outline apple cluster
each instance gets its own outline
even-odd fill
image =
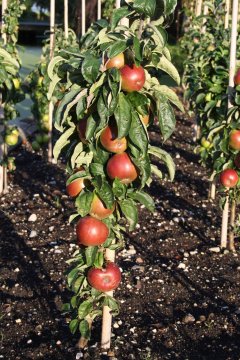
[[[100,142],[104,149],[108,151],[111,155],[106,165],[106,172],[110,182],[117,178],[124,185],[130,184],[138,178],[138,170],[127,153],[128,141],[126,137],[119,138],[117,125],[115,119],[111,118],[107,126],[101,132],[100,137]],[[90,209],[89,214],[78,221],[76,227],[77,243],[81,246],[100,246],[105,243],[109,235],[109,228],[102,220],[107,218],[113,214],[116,209],[116,203],[111,208],[107,208],[101,199],[94,193]],[[143,88],[145,81],[145,73],[142,66],[130,65],[125,64],[124,52],[120,54],[110,59],[107,59],[105,65],[106,70],[114,68],[120,71],[121,90],[128,93],[135,91],[139,91]],[[99,291],[106,292],[111,291],[117,288],[121,280],[121,273],[119,268],[114,262],[106,262],[102,268],[91,267],[87,274],[88,283],[94,288]],[[74,197],[78,196],[83,189],[87,187],[91,188],[91,179],[78,178],[67,184],[66,190],[69,196]],[[87,116],[80,121],[77,128],[79,137],[82,143],[86,144],[88,142],[86,138]],[[149,122],[149,115],[140,115],[140,119],[146,126]],[[81,168],[76,171],[81,171],[85,169]]]

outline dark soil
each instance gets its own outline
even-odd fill
[[[191,121],[182,118],[178,123],[175,135],[166,143],[165,148],[170,151],[177,165],[176,179],[173,183],[153,181],[148,192],[156,199],[156,212],[150,215],[144,208],[140,209],[139,228],[126,238],[127,249],[118,255],[118,262],[123,270],[123,282],[116,293],[121,305],[121,312],[113,321],[112,349],[117,360],[208,359],[240,359],[239,337],[240,333],[240,300],[239,296],[240,274],[240,253],[213,252],[219,243],[221,215],[217,205],[207,200],[208,184],[206,171],[198,164],[198,158],[193,152]],[[39,155],[18,149],[17,170],[10,180],[9,194],[1,198],[0,229],[1,266],[0,271],[1,288],[0,333],[0,359],[13,360],[42,359],[46,360],[102,359],[99,353],[100,322],[95,322],[92,339],[88,350],[83,353],[75,347],[78,337],[70,334],[66,320],[61,314],[61,306],[69,297],[63,273],[66,266],[65,262],[75,250],[74,226],[68,224],[68,218],[73,209],[73,203],[65,194],[65,176],[63,167],[47,164]],[[158,144],[160,136],[153,127],[151,134],[153,143]],[[36,222],[27,221],[31,214],[37,214]]]

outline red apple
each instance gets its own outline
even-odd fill
[[[238,153],[235,158],[234,161],[235,165],[239,170],[240,168],[240,153]]]
[[[106,69],[117,68],[117,69],[121,69],[125,64],[124,54],[122,53],[119,54],[112,58],[107,60],[106,65]]]
[[[238,182],[239,178],[237,172],[233,169],[225,169],[227,170],[223,170],[220,175],[220,181],[223,186],[227,188],[232,188],[236,186]]]
[[[99,291],[106,292],[111,291],[115,289],[119,286],[121,279],[121,273],[119,268],[115,263],[111,262],[110,262],[106,264],[105,268],[100,269],[98,268],[92,268],[88,271],[87,278],[88,281],[90,285],[94,288]]]
[[[229,147],[235,150],[240,150],[240,130],[234,129],[236,130],[232,130],[229,137]]]
[[[72,197],[76,197],[82,190],[85,187],[84,182],[84,178],[78,178],[66,186],[66,190],[68,195]]]
[[[123,90],[127,92],[139,91],[143,88],[145,81],[145,73],[143,67],[134,65],[131,67],[128,65],[126,65],[121,69],[120,70],[122,82],[122,86],[121,84],[122,90]]]
[[[111,209],[106,208],[104,204],[99,197],[95,194],[92,202],[91,207],[89,214],[93,217],[98,219],[101,220],[105,218],[106,218],[112,214],[115,208],[115,206]]]
[[[128,184],[135,180],[138,176],[136,167],[135,167],[127,153],[123,152],[125,153],[117,154],[113,155],[109,160],[107,164],[107,173],[110,178],[113,179],[117,178],[121,180],[122,183],[127,184]]]
[[[78,243],[79,245],[92,246],[97,246],[103,244],[106,240],[109,234],[109,230],[107,226],[102,222],[101,221],[90,216],[86,216],[86,217],[80,219],[77,224],[76,231]]]
[[[234,77],[234,81],[235,85],[236,86],[240,85],[240,69],[238,69]]]
[[[125,137],[121,138],[122,139],[117,138],[118,133],[117,126],[115,125],[110,125],[105,128],[102,132],[100,138],[101,143],[104,148],[110,152],[116,153],[120,153],[124,152],[127,148],[127,141]]]

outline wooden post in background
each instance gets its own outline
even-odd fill
[[[55,33],[55,0],[51,0],[50,3],[50,60],[53,58],[54,54]],[[49,130],[48,135],[49,139],[48,144],[48,160],[49,162],[53,162],[53,150],[52,137],[53,119],[53,115],[54,107],[52,101],[50,101],[49,104]]]
[[[229,20],[230,4],[230,0],[225,0],[225,13],[224,24],[224,28],[227,29],[229,28]]]
[[[102,16],[101,11],[101,0],[98,0],[98,4],[97,15],[97,19],[101,19],[101,14]]]
[[[68,0],[64,0],[64,31],[65,39],[68,39],[69,22],[68,15]]]
[[[196,16],[200,16],[202,12],[202,0],[198,0],[196,1],[196,5],[195,12]]]
[[[204,5],[203,10],[203,15],[206,16],[208,15],[208,11],[209,11],[208,5]],[[207,21],[204,17],[203,22],[202,33],[206,33],[206,21]]]
[[[228,107],[231,108],[231,100],[230,102],[232,92],[234,87],[234,78],[236,67],[236,58],[237,40],[237,36],[238,16],[239,0],[233,0],[232,11],[232,23],[231,36],[230,59],[229,78],[228,97]],[[228,229],[229,207],[229,197],[230,196],[226,195],[226,199],[222,217],[222,221],[221,242],[221,247],[226,249],[227,245]],[[232,227],[234,222],[231,217]],[[235,212],[232,208],[232,213],[234,213],[235,218]],[[230,235],[234,237],[234,233]],[[235,206],[233,201],[232,206]]]
[[[85,33],[86,31],[86,0],[81,0],[82,2],[82,35],[81,33],[82,37]]]

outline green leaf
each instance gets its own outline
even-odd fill
[[[117,41],[112,45],[108,48],[108,56],[110,59],[125,51],[128,47],[127,41],[125,40],[119,40],[121,41]]]
[[[68,273],[67,278],[67,282],[69,287],[71,287],[71,286],[73,282],[77,277],[79,272],[78,268],[74,268]]]
[[[103,165],[98,163],[94,163],[90,164],[90,173],[91,173],[93,177],[95,177],[99,175],[101,176],[105,176],[105,173]]]
[[[99,72],[100,64],[101,64],[99,58],[97,58],[92,55],[88,54],[84,59],[82,63],[81,71],[84,78],[88,83],[93,84],[96,80]]]
[[[81,336],[85,339],[90,339],[91,334],[91,330],[89,326],[89,324],[87,320],[82,320],[79,325],[79,330],[81,334]]]
[[[54,57],[49,63],[48,66],[47,71],[49,78],[53,81],[55,75],[54,73],[54,69],[55,67],[58,63],[63,61],[66,62],[66,58],[65,60],[64,58],[60,56],[58,56]]]
[[[160,0],[164,5],[164,14],[167,16],[173,13],[177,4],[177,0]]]
[[[118,132],[118,138],[121,138],[128,135],[129,130],[131,125],[131,117],[132,119],[131,112],[131,106],[125,95],[121,92],[118,96],[118,104],[114,112],[115,119],[117,124]]]
[[[111,312],[115,315],[117,315],[119,312],[119,307],[118,303],[113,297],[107,296],[104,299],[104,305],[109,307],[111,310]]]
[[[96,246],[88,246],[85,250],[86,262],[87,266],[92,266],[94,264],[96,257],[96,256],[98,252],[98,247]]]
[[[124,6],[118,9],[115,9],[112,14],[111,26],[111,30],[114,30],[121,19],[125,17],[130,14],[127,6]]]
[[[78,328],[79,322],[79,320],[78,319],[74,319],[70,322],[69,327],[72,334],[75,334]]]
[[[79,276],[74,282],[73,286],[72,287],[72,291],[73,289],[74,293],[78,293],[85,279],[85,276]]]
[[[145,95],[135,91],[130,93],[126,95],[126,97],[128,101],[132,104],[133,107],[138,108],[139,106],[143,106],[148,104],[149,102],[148,98]]]
[[[75,163],[77,158],[81,153],[83,150],[83,146],[82,142],[79,142],[74,149],[73,153],[71,157],[71,165],[72,169],[74,169]]]
[[[108,182],[102,178],[100,178],[92,180],[92,182],[96,189],[98,195],[104,203],[107,208],[110,209],[113,207],[114,203],[114,195],[112,189],[112,188]]]
[[[138,221],[138,211],[136,205],[132,199],[126,199],[121,201],[120,200],[119,204],[122,212],[126,218],[129,223],[129,231],[133,231],[135,228]]]
[[[70,141],[69,139],[74,132],[75,131],[75,127],[71,127],[65,131],[59,138],[55,144],[53,151],[53,155],[55,160],[57,160],[63,148],[70,143]]]
[[[94,267],[101,268],[102,268],[102,267],[104,263],[104,253],[101,251],[100,250],[97,254],[97,255],[94,262]]]
[[[78,315],[79,319],[84,319],[87,315],[91,313],[93,309],[93,304],[89,300],[85,300],[87,301],[82,302],[79,307],[78,310]]]
[[[91,206],[92,201],[94,196],[92,192],[82,190],[80,194],[78,196],[75,201],[75,205],[77,208],[78,213],[82,216],[82,217],[87,215],[89,213]]]
[[[124,199],[126,194],[127,189],[125,184],[122,184],[120,180],[117,178],[115,178],[113,182],[113,192],[115,197],[120,199]]]
[[[129,137],[134,145],[139,148],[140,151],[145,154],[147,152],[148,146],[148,140],[146,132],[136,112],[135,112],[133,113],[132,114],[132,118],[131,127],[129,133]]]
[[[135,200],[136,200],[142,204],[149,210],[152,212],[154,212],[155,208],[155,204],[153,199],[152,199],[150,195],[149,195],[143,191],[138,190],[136,191],[132,189],[131,188],[128,192],[128,196]]]
[[[163,55],[162,55],[158,64],[157,63],[157,68],[158,68],[165,72],[170,76],[171,76],[174,81],[179,85],[180,85],[180,77],[178,72],[175,66]]]
[[[80,101],[82,97],[85,97],[87,93],[87,89],[83,89],[81,92],[79,87],[78,89],[73,89],[71,90],[65,95],[57,109],[55,117],[55,125],[56,129],[62,132],[64,129],[62,126],[66,119],[69,115],[69,111],[70,111],[72,107]]]
[[[149,146],[149,153],[157,157],[164,162],[164,163],[167,167],[169,174],[170,180],[173,181],[175,174],[175,165],[173,160],[171,156],[164,150],[154,146]]]
[[[159,85],[154,87],[154,90],[156,90],[160,92],[160,94],[164,95],[168,100],[174,104],[180,111],[184,112],[184,108],[181,102],[175,92],[167,86],[165,85]],[[156,96],[157,98],[157,95]]]
[[[151,17],[154,15],[156,7],[156,0],[135,0],[133,4],[133,7],[138,13],[143,14],[146,16]]]
[[[166,97],[158,93],[156,94],[155,94],[157,106],[157,114],[160,128],[164,141],[166,140],[170,137],[173,132],[175,128],[176,122],[175,116],[173,110]]]

